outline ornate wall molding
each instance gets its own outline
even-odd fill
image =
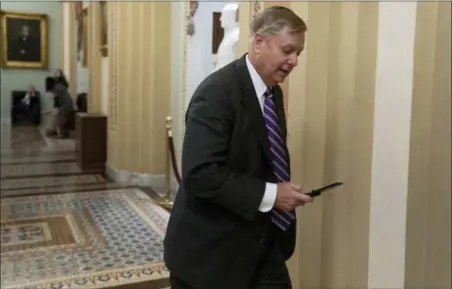
[[[110,125],[110,130],[116,131],[117,119],[117,110],[116,106],[117,100],[117,84],[116,80],[117,56],[117,32],[116,28],[117,22],[117,2],[109,2],[108,7],[109,22],[108,25],[109,30],[108,37],[108,46],[110,51],[109,56],[109,85],[110,89],[108,105],[109,110],[109,114],[108,118]]]
[[[66,66],[66,57],[69,53],[70,41],[70,32],[69,30],[70,24],[69,25],[70,19],[66,19],[65,9],[66,11],[67,7],[65,6],[70,4],[62,2],[61,4],[60,2],[60,14],[61,12],[60,19],[60,38],[62,42],[62,44],[60,47],[60,59],[61,67],[66,74],[66,75],[70,74],[69,67]],[[66,32],[69,32],[69,35],[66,35]],[[68,29],[65,28],[68,27]]]
[[[67,7],[65,8],[69,10],[67,15],[64,15],[64,17],[68,17],[68,23],[65,23],[69,26],[67,30],[70,33],[62,39],[66,39],[68,47],[65,48],[67,55],[69,58],[69,67],[65,67],[69,76],[69,83],[73,85],[69,86],[70,93],[73,98],[76,99],[77,93],[77,76],[78,72],[77,63],[77,24],[76,15],[75,11],[76,7],[74,2],[65,2],[60,5]]]
[[[96,90],[93,86],[93,79],[96,70],[94,61],[95,56],[92,49],[96,37],[94,27],[95,24],[93,20],[94,4],[90,2],[86,9],[87,16],[87,37],[88,41],[87,48],[83,52],[88,54],[87,58],[85,54],[82,58],[87,59],[88,83],[88,112],[95,112],[96,108],[96,104],[97,100]]]
[[[186,101],[187,95],[187,89],[188,85],[186,76],[188,67],[187,66],[187,60],[188,38],[189,36],[185,33],[185,29],[188,23],[190,15],[190,1],[184,1],[183,5],[183,15],[184,15],[183,19],[182,28],[184,32],[182,35],[182,50],[181,73],[181,92],[180,94],[182,98],[180,108],[181,106],[180,117],[179,116],[180,124],[180,133],[179,152],[182,152],[182,148],[183,140],[185,132],[185,113],[188,106],[188,102]],[[181,153],[178,154],[181,155]]]
[[[259,12],[263,10],[264,3],[262,2],[264,1],[253,1],[252,4],[252,18],[254,18]]]

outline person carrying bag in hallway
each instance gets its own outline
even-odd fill
[[[48,111],[51,116],[49,126],[46,131],[46,136],[57,136],[60,138],[65,138],[69,137],[69,130],[68,125],[71,121],[74,116],[74,106],[73,101],[69,93],[68,88],[68,83],[64,75],[61,70],[57,69],[55,73],[54,80],[51,90],[53,94],[54,108]]]

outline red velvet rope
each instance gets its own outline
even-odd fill
[[[168,136],[168,142],[170,154],[171,162],[173,170],[173,173],[175,177],[178,184],[179,186],[181,182],[181,179],[177,165],[174,147],[174,144],[172,136]]]

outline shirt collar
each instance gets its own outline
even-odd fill
[[[255,89],[256,94],[258,98],[262,97],[267,89],[267,87],[263,80],[257,72],[251,63],[247,53],[246,58],[246,63],[253,85]]]

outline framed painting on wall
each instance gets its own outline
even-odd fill
[[[14,12],[0,11],[1,21],[1,47],[2,55],[1,64],[2,68],[43,69],[48,69],[48,18],[46,14]]]

